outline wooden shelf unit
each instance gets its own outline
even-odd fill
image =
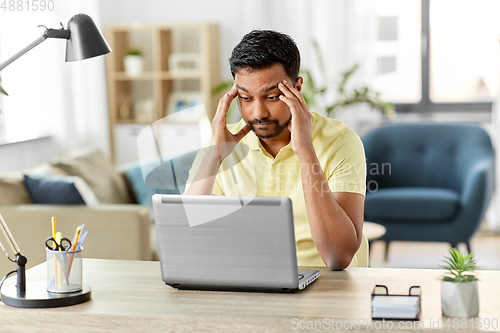
[[[212,95],[212,89],[220,84],[219,30],[216,24],[171,24],[169,25],[143,25],[139,26],[131,25],[109,26],[106,30],[106,38],[113,52],[106,57],[106,64],[108,95],[111,147],[112,157],[116,160],[115,129],[116,125],[133,124],[148,125],[170,114],[171,97],[173,92],[183,92],[199,94],[200,99],[204,105],[209,119],[213,119],[219,96]],[[169,67],[169,58],[172,53],[196,53],[199,57],[199,68],[195,71],[172,71]],[[144,68],[140,75],[132,77],[128,76],[124,67],[124,58],[132,47],[143,50]],[[138,101],[147,101],[153,110],[150,118],[135,119],[134,112]]]

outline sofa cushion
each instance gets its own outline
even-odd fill
[[[457,213],[460,205],[458,193],[451,190],[439,188],[383,188],[367,194],[365,201],[365,219],[374,221],[393,220],[403,222],[411,220],[418,220],[421,222],[434,222],[438,220],[444,221],[452,219]]]
[[[145,183],[141,167],[139,163],[135,163],[127,165],[127,167],[124,171],[130,183],[136,200],[138,204],[145,206],[152,212],[153,211],[152,202],[152,196],[155,194],[178,194],[180,193],[179,189],[159,189],[152,187],[147,186]]]
[[[122,176],[117,173],[108,159],[104,155],[102,151],[94,148],[88,148],[75,151],[58,159],[57,161],[53,161],[52,165],[64,171],[69,175],[81,177],[90,187],[101,203],[115,203],[119,204],[132,202],[125,182]]]
[[[184,192],[189,175],[189,171],[196,156],[198,151],[191,152],[177,156],[160,164],[158,160],[154,159],[150,161],[143,161],[139,163],[132,163],[127,165],[124,170],[133,190],[136,199],[138,203],[147,207],[152,211],[152,194],[181,194]]]
[[[8,173],[4,173],[0,174],[0,205],[12,205],[31,204],[32,201],[24,185],[23,181],[23,177],[22,173],[18,172],[12,172]]]
[[[95,195],[85,181],[79,177],[75,176],[67,176],[63,177],[59,176],[32,176],[24,175],[24,184],[34,204],[48,204],[77,205],[84,204],[92,206],[100,204]]]

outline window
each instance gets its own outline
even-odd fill
[[[491,1],[474,1],[441,0],[430,2],[429,13],[430,59],[429,96],[431,101],[438,103],[487,103],[492,101],[492,95],[498,88],[498,61],[499,33],[498,14],[500,10],[500,4],[497,0]]]
[[[465,0],[374,0],[368,3],[358,3],[356,21],[368,26],[360,29],[363,33],[359,35],[356,56],[367,68],[364,72],[365,78],[375,90],[380,91],[382,98],[395,103],[397,112],[417,112],[422,113],[455,111],[462,112],[490,112],[492,108],[492,101],[499,89],[499,53],[500,21],[497,16],[500,11],[500,0],[478,0],[473,2]]]
[[[397,0],[376,0],[373,10],[377,27],[373,43],[373,55],[376,65],[373,80],[375,90],[382,92],[384,99],[397,103],[417,103],[421,98],[421,87],[420,41],[420,1],[412,0],[401,1]]]

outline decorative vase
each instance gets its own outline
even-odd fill
[[[142,56],[136,55],[126,55],[124,59],[124,65],[125,71],[128,76],[135,77],[140,75],[143,71],[143,60]]]
[[[479,305],[478,286],[477,281],[460,283],[447,281],[441,281],[441,291],[442,311],[445,316],[452,317],[457,317],[464,318],[477,316],[479,312]]]

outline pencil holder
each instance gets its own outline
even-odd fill
[[[47,292],[64,293],[76,292],[82,290],[82,249],[74,251],[58,251],[46,249],[47,267]]]

